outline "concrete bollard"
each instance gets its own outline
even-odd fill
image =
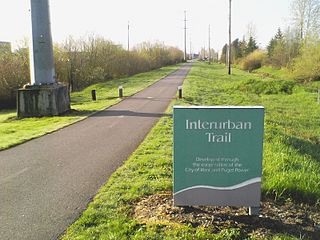
[[[179,99],[182,99],[183,98],[182,87],[183,86],[178,86],[178,89]]]
[[[96,90],[92,90],[91,93],[93,102],[94,101],[96,101]]]
[[[119,98],[123,98],[123,86],[119,86],[118,91]]]

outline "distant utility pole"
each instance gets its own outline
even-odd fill
[[[127,42],[128,40],[127,46],[127,50],[130,51],[130,23],[128,20],[128,37]]]
[[[233,0],[229,0],[229,39],[228,54],[228,74],[231,75],[231,1]]]
[[[184,61],[187,61],[187,22],[186,11],[184,11]]]
[[[209,35],[208,48],[209,52],[208,55],[208,59],[210,65],[211,62],[211,49],[210,51],[211,45],[211,34],[210,23],[209,26]]]
[[[190,37],[190,57],[191,61],[193,59],[192,46],[192,42]]]

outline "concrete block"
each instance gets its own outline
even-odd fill
[[[58,83],[42,85],[28,85],[23,88],[18,90],[17,99],[17,113],[19,118],[30,117],[55,116],[57,116],[70,110],[70,100],[69,93],[67,87],[63,85]]]

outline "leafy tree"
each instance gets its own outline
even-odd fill
[[[293,77],[298,80],[306,82],[310,81],[319,80],[320,80],[320,60],[319,62],[320,56],[320,38],[318,37],[308,37],[301,48],[301,52],[299,56],[295,58],[292,65],[292,69]]]
[[[222,63],[226,63],[227,62],[227,58],[228,44],[225,44],[222,50],[222,53],[220,57],[220,62]]]
[[[243,39],[239,42],[239,46],[242,57],[244,57],[246,53],[247,45],[248,45],[245,39],[245,37],[243,37]]]
[[[283,33],[280,28],[279,28],[276,34],[270,41],[268,47],[267,45],[268,55],[271,65],[272,65],[276,67],[287,67],[290,62],[291,62],[293,58],[297,56],[299,47],[299,43],[300,41],[292,35],[290,31],[288,30],[286,34],[283,34]]]
[[[254,37],[250,37],[245,50],[245,55],[247,55],[253,52],[258,49],[258,46]]]
[[[277,33],[275,36],[275,39],[278,41],[282,41],[284,38],[284,36],[281,30],[281,28],[278,28]]]
[[[268,57],[271,57],[274,51],[274,49],[277,43],[277,40],[273,37],[270,41],[267,47],[267,51]]]
[[[235,62],[235,61],[243,56],[243,53],[240,47],[240,42],[238,38],[236,39],[232,42],[232,61]]]

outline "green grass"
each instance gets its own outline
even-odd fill
[[[185,85],[185,97],[186,104],[203,105],[262,105],[266,109],[263,180],[263,190],[265,194],[279,199],[290,197],[298,201],[314,203],[320,199],[320,150],[319,146],[320,142],[320,106],[317,102],[316,94],[309,90],[311,86],[295,85],[290,93],[278,91],[256,92],[256,86],[252,86],[248,88],[243,87],[243,84],[249,81],[269,84],[270,82],[277,86],[277,81],[283,82],[283,80],[276,80],[272,78],[266,78],[262,79],[256,75],[247,73],[240,70],[234,69],[231,77],[225,74],[225,69],[219,65],[214,65],[210,68],[205,65],[200,65],[193,69]]]
[[[170,224],[159,223],[143,225],[138,222],[132,217],[133,203],[144,196],[171,189],[172,185],[172,117],[163,117],[157,125],[151,132],[145,140],[127,161],[124,165],[117,170],[111,177],[106,185],[101,188],[98,194],[79,220],[69,228],[63,239],[81,239],[85,240],[94,239],[113,239],[117,240],[126,239],[166,239],[170,240],[177,239],[234,239],[233,236],[237,236],[241,233],[232,229],[226,230],[219,235],[215,235],[204,229],[200,228],[196,228],[183,224],[174,223]],[[223,236],[232,236],[229,238],[223,238]]]
[[[273,197],[278,200],[290,198],[299,202],[316,203],[320,198],[320,150],[319,146],[320,126],[319,121],[320,107],[316,102],[316,97],[307,89],[313,86],[305,86],[295,85],[292,93],[277,92],[277,94],[263,93],[257,94],[252,90],[237,88],[243,81],[259,80],[259,76],[234,69],[232,77],[228,76],[224,67],[216,64],[210,66],[198,63],[193,67],[184,84],[184,100],[174,102],[176,105],[263,105],[266,109],[264,159],[263,168],[263,195]],[[106,185],[102,187],[92,203],[79,219],[70,227],[62,238],[63,240],[76,239],[163,239],[219,239],[223,240],[256,239],[239,229],[225,229],[215,235],[210,228],[195,227],[182,223],[159,222],[143,224],[134,219],[133,214],[134,203],[143,197],[164,191],[172,191],[172,117],[163,117],[150,133],[145,140],[126,162],[110,178]],[[276,234],[268,239],[277,240],[292,240],[300,238],[283,234]]]
[[[280,79],[286,79],[290,78],[290,73],[288,69],[284,68],[274,68],[270,66],[264,66],[260,68],[253,71],[253,73],[255,73],[260,75],[263,77],[270,77]]]
[[[124,95],[129,96],[140,91],[178,68],[178,66],[171,66],[155,70],[150,72],[138,74],[131,77],[119,79],[93,85],[80,92],[71,93],[71,102],[72,112],[59,117],[51,117],[33,118],[17,119],[16,113],[14,110],[10,111],[0,111],[0,150],[2,150],[54,131],[83,119],[93,113],[115,104],[122,100],[117,97],[118,91],[118,87],[122,85],[124,88]],[[97,90],[97,101],[91,101],[91,90],[93,89]]]

